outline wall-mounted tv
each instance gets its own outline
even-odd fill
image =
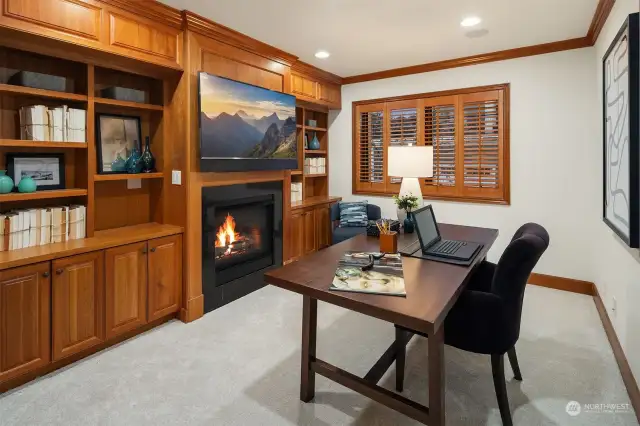
[[[259,170],[298,169],[296,120],[296,100],[294,96],[243,83],[229,79],[199,72],[199,113],[201,171],[234,171]]]

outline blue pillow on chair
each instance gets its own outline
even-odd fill
[[[368,222],[367,209],[367,201],[362,201],[358,202],[339,202],[340,216],[340,227],[366,227]]]

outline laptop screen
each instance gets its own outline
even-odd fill
[[[434,243],[440,240],[440,235],[431,205],[429,205],[412,213],[421,244],[424,249],[429,248]]]

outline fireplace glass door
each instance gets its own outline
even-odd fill
[[[274,202],[271,196],[254,197],[220,202],[206,210],[204,221],[206,248],[209,256],[213,258],[215,273],[215,285],[219,286],[273,264],[273,210]]]

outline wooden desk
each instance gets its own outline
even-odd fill
[[[402,259],[407,297],[401,297],[332,291],[328,290],[340,258],[346,250],[378,251],[378,239],[362,235],[308,256],[288,265],[265,274],[265,282],[303,295],[302,354],[300,399],[305,402],[312,401],[315,391],[315,373],[320,374],[353,390],[425,424],[440,426],[445,425],[444,392],[444,334],[443,321],[460,294],[476,266],[483,260],[498,234],[498,230],[454,225],[439,224],[443,238],[471,241],[485,245],[472,265],[465,267],[407,257]],[[376,385],[395,359],[396,348],[393,343],[363,379],[317,358],[316,357],[317,300],[329,303],[424,333],[429,336],[428,354],[429,364],[429,408]],[[416,234],[406,235],[400,234],[398,247],[403,247],[416,240]]]

